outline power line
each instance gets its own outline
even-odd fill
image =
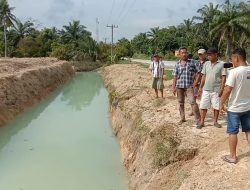
[[[113,0],[109,14],[107,21],[108,24],[109,22],[111,17],[113,13],[114,5],[115,7],[116,0]],[[107,27],[105,27],[104,35],[106,38],[107,28]]]
[[[107,22],[108,24],[113,13],[113,11],[115,4],[116,0],[113,0],[113,1],[110,12]]]
[[[116,25],[112,25],[114,24],[110,25],[105,26],[111,28],[111,64],[113,61],[113,43],[114,29],[119,27]]]
[[[124,15],[121,19],[119,23],[122,23],[125,18],[126,18],[128,14],[131,10],[135,4],[137,0],[135,0],[131,3],[133,4],[130,4],[130,6],[126,13]]]
[[[121,17],[124,12],[125,10],[126,12],[126,7],[128,3],[128,0],[125,0],[124,4],[123,5],[122,7],[121,5],[121,10],[116,20],[116,24],[117,22]]]

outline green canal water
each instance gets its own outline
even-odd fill
[[[0,128],[0,190],[128,190],[127,180],[124,169],[121,162],[120,152],[118,143],[112,132],[110,120],[108,93],[103,84],[102,78],[96,73],[78,73],[73,79],[62,88],[55,92],[45,100],[22,114],[14,121],[8,125]]]

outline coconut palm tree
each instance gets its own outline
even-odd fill
[[[208,5],[204,5],[203,7],[197,10],[197,13],[199,13],[199,16],[194,16],[193,19],[194,21],[198,21],[195,25],[195,29],[194,34],[199,42],[198,43],[203,47],[207,46],[207,47],[212,45],[213,43],[213,39],[209,36],[209,32],[211,29],[211,25],[214,21],[215,16],[220,13],[219,9],[219,5],[217,4],[209,3]]]
[[[141,53],[146,54],[150,53],[148,52],[149,46],[149,40],[147,36],[147,33],[140,33],[134,37],[131,41],[132,46],[136,53]]]
[[[74,22],[70,22],[69,25],[65,25],[63,26],[64,30],[62,31],[62,35],[63,39],[67,42],[71,42],[76,44],[74,45],[77,45],[77,41],[80,39],[83,34],[85,34],[87,36],[91,36],[91,33],[85,30],[86,27],[82,25],[80,25],[80,21],[72,21]]]
[[[34,24],[32,21],[27,21],[23,23],[18,19],[16,19],[15,23],[15,27],[13,28],[15,36],[15,41],[14,45],[17,45],[19,41],[25,37],[26,36],[30,35],[35,31]]]
[[[147,32],[147,36],[149,39],[151,43],[151,45],[153,49],[153,53],[157,52],[159,48],[159,44],[161,39],[160,38],[160,31],[159,27],[154,27],[156,28],[151,28],[149,32]]]
[[[214,18],[219,12],[218,7],[219,9],[219,5],[218,4],[214,5],[214,4],[210,2],[209,5],[205,5],[200,9],[196,10],[198,11],[196,12],[200,14],[200,16],[194,16],[193,19],[196,20],[202,21],[202,23],[207,26],[209,30],[209,27],[212,22],[213,23]]]
[[[250,11],[248,10],[244,11],[240,9],[239,4],[233,3],[232,3],[228,0],[222,5],[222,10],[220,14],[216,15],[214,24],[212,26],[212,30],[210,31],[210,35],[214,37],[219,37],[219,42],[218,46],[220,47],[221,44],[225,39],[227,47],[226,50],[226,56],[228,60],[232,52],[231,51],[232,49],[235,41],[236,35],[240,33],[250,37]]]
[[[14,26],[14,21],[16,21],[16,17],[11,12],[13,11],[14,7],[10,7],[7,0],[0,0],[0,21],[4,28],[4,32],[5,46],[5,57],[7,57],[7,27],[12,26]]]

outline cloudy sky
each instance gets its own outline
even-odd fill
[[[118,25],[118,27],[115,31],[115,40],[125,37],[130,39],[140,32],[146,32],[150,28],[158,26],[160,27],[164,27],[181,23],[185,19],[190,18],[195,15],[197,10],[210,1],[206,0],[9,0],[10,7],[15,7],[13,14],[14,13],[20,20],[25,21],[31,18],[35,21],[35,23],[41,27],[50,27],[55,26],[59,28],[73,20],[80,20],[82,24],[86,26],[89,31],[91,31],[94,38],[96,37],[96,18],[99,18],[99,39],[103,40],[108,37],[107,41],[110,41],[111,32],[109,28],[106,27],[107,24],[111,25],[112,24]],[[226,0],[211,0],[211,2],[219,4]]]

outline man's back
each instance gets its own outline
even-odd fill
[[[233,89],[231,95],[229,99],[229,108],[228,110],[232,112],[242,112],[249,111],[250,109],[250,90],[249,92],[250,84],[250,66],[240,66],[236,68],[231,70],[230,71],[226,84],[227,85],[233,87]]]

